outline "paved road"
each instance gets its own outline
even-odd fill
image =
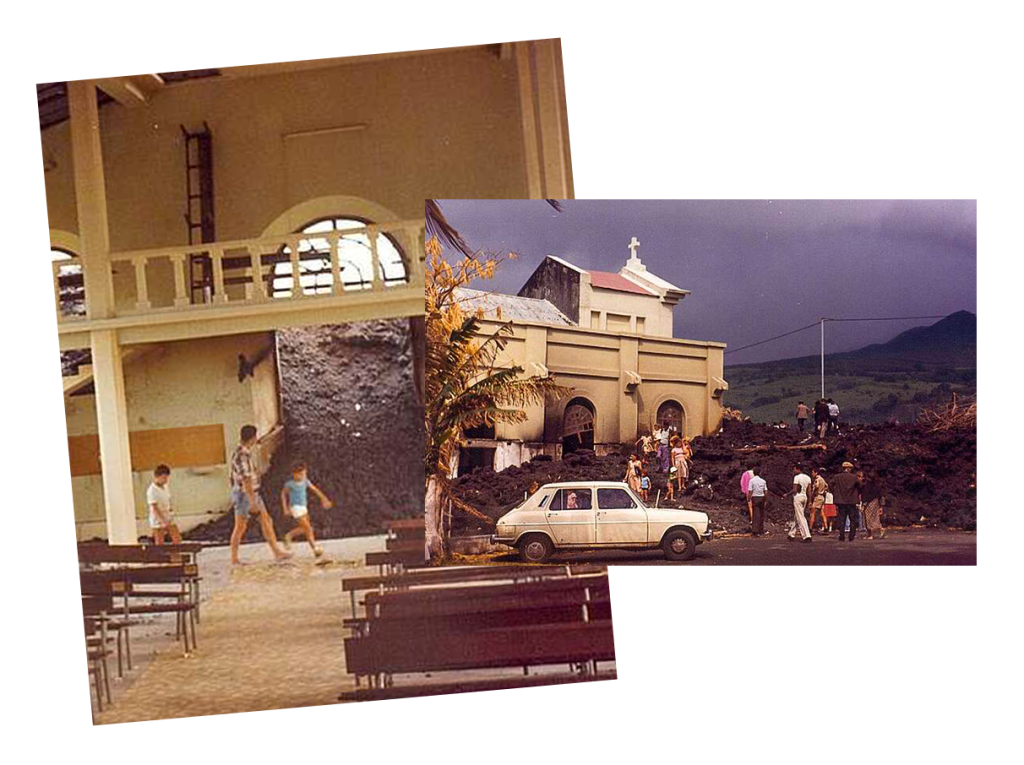
[[[859,536],[854,542],[841,543],[835,535],[828,537],[814,535],[813,543],[788,542],[784,532],[757,539],[746,536],[719,538],[699,546],[693,560],[685,563],[669,563],[659,551],[637,553],[619,551],[560,554],[554,560],[560,562],[591,562],[612,565],[976,565],[976,533],[913,528],[909,530],[890,530],[884,539],[868,540]],[[501,556],[495,560],[503,562],[515,560],[513,556]]]

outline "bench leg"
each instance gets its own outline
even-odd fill
[[[106,698],[108,705],[111,701],[111,697],[109,681],[109,673],[106,658],[105,656],[103,659],[103,679]]]
[[[199,619],[194,606],[189,612],[189,617],[191,628],[193,649],[197,648],[197,641],[196,624]]]
[[[92,670],[93,682],[98,710],[101,714],[103,710],[103,704],[101,683],[99,675],[100,671],[98,664],[94,659]]]
[[[118,676],[119,680],[123,678],[122,653],[122,630],[118,628],[116,640],[117,648],[117,656]]]

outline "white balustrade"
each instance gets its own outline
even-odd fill
[[[134,269],[135,299],[119,300],[117,315],[143,314],[173,311],[201,311],[209,308],[304,299],[338,299],[367,289],[376,293],[422,288],[424,267],[424,223],[422,219],[354,227],[314,233],[296,233],[264,238],[206,243],[110,254],[111,277],[117,268],[128,265]],[[348,290],[342,276],[344,266],[360,271],[366,266],[351,262],[342,251],[342,242],[352,242],[356,236],[369,251],[370,279],[360,272],[357,284],[349,277]],[[330,289],[322,282],[306,291],[302,283],[303,262],[315,258],[330,263]],[[213,281],[201,295],[192,293],[190,266],[192,257],[209,256]],[[402,263],[405,278],[400,281],[382,263],[381,234],[387,235],[403,252]],[[52,263],[54,302],[59,321],[86,318],[66,315],[62,306],[60,284],[62,261]],[[291,266],[291,290],[274,291],[275,266],[286,262]],[[319,240],[321,251],[308,248],[300,252],[300,243]],[[169,264],[173,281],[173,292],[168,284],[159,281],[162,274],[166,282],[167,270],[162,264]],[[262,261],[268,257],[269,272]],[[330,253],[322,251],[324,240]],[[357,262],[365,265],[365,255]],[[397,262],[388,264],[396,270]],[[326,275],[321,265],[317,270]]]

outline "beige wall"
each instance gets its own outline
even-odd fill
[[[186,244],[184,142],[179,125],[195,131],[206,121],[212,130],[217,237],[220,241],[255,237],[287,210],[307,200],[328,195],[350,195],[381,204],[402,218],[421,217],[427,188],[434,197],[490,198],[527,196],[515,62],[502,60],[482,48],[350,64],[292,73],[239,78],[224,77],[165,87],[147,105],[129,109],[113,103],[100,110],[112,250],[119,251]],[[57,166],[44,175],[51,228],[77,232],[68,122],[42,131],[43,154]],[[366,130],[290,138],[286,134],[365,122]]]
[[[264,333],[168,343],[149,348],[124,363],[129,432],[216,424],[223,425],[227,455],[237,444],[241,425],[256,424],[262,437],[280,422],[279,401],[275,355],[270,355],[256,367],[254,375],[239,384],[237,355],[242,353],[251,358],[273,341],[273,334]],[[189,528],[224,510],[229,503],[227,465],[172,465],[171,487],[179,525]],[[79,540],[106,535],[101,475],[73,476],[72,481],[75,520]],[[95,402],[93,395],[65,397],[68,436],[88,435],[97,433]],[[149,470],[132,473],[139,533],[148,533],[145,491],[152,477]]]
[[[635,441],[638,432],[647,432],[660,404],[668,400],[678,401],[684,409],[686,435],[690,437],[714,432],[720,426],[722,413],[721,398],[714,395],[723,374],[723,344],[668,338],[633,337],[597,330],[539,325],[513,324],[513,334],[500,360],[502,364],[519,364],[530,374],[536,373],[530,364],[537,363],[545,365],[561,384],[575,388],[573,396],[587,397],[595,406],[595,443],[608,445]],[[540,407],[531,408],[526,423],[497,426],[497,439],[554,444],[560,443],[563,413],[569,398]],[[498,325],[490,320],[482,323],[482,333],[493,332]],[[637,385],[629,386],[629,372],[638,373],[643,380]]]
[[[615,332],[619,327],[613,322],[613,316],[625,317],[627,326],[622,331],[656,336],[671,337],[673,333],[673,310],[656,297],[592,287],[588,281],[586,286],[581,288],[581,324],[594,326],[592,313],[597,312],[601,318],[597,328],[607,329]],[[642,327],[638,327],[637,318],[642,318]]]

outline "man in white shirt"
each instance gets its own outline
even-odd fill
[[[798,530],[803,542],[811,542],[812,539],[805,515],[808,498],[808,488],[812,482],[810,477],[804,473],[799,465],[795,465],[793,469],[794,473],[793,484],[790,494],[793,494],[794,518],[791,522],[788,537],[789,541],[793,541]]]
[[[830,432],[834,430],[838,435],[839,432],[839,419],[840,411],[838,405],[831,399],[828,400],[829,422],[829,430]]]
[[[753,537],[764,535],[764,527],[767,493],[767,483],[759,474],[759,468],[755,467],[750,469],[753,474],[748,483],[748,494],[752,507],[751,533]]]
[[[154,473],[154,477],[146,492],[146,499],[149,512],[149,523],[155,545],[164,545],[165,534],[169,533],[173,544],[180,544],[182,540],[180,532],[176,524],[173,514],[169,484],[170,468],[164,464],[156,466]]]
[[[653,436],[657,443],[658,472],[663,472],[667,473],[669,469],[669,436],[670,436],[668,424],[661,426],[655,426]]]

